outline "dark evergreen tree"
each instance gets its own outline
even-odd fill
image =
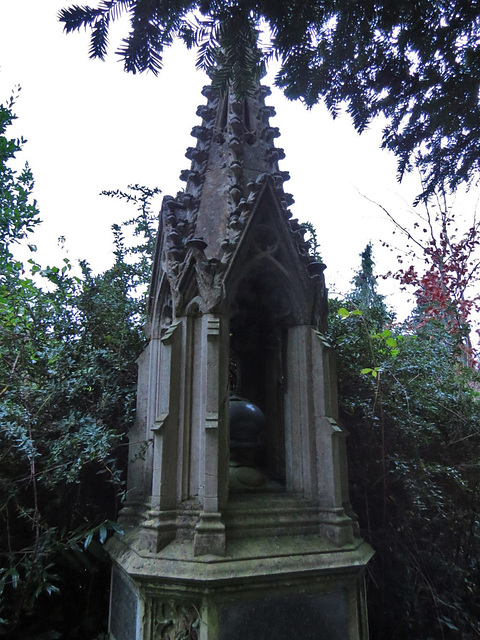
[[[348,298],[357,303],[359,308],[363,311],[379,306],[384,308],[383,297],[377,292],[377,280],[374,274],[374,268],[375,264],[372,254],[372,246],[371,242],[367,244],[364,250],[360,255],[361,259],[361,267],[356,273],[352,282],[353,289]]]
[[[370,0],[364,3],[345,0],[176,0],[172,2],[151,2],[143,0],[100,0],[95,7],[74,5],[61,10],[59,16],[68,32],[86,27],[91,30],[90,56],[104,59],[107,51],[110,24],[122,15],[128,15],[130,28],[118,51],[128,71],[161,70],[163,49],[178,36],[189,46],[198,45],[198,65],[212,71],[214,84],[224,88],[230,80],[238,93],[250,90],[266,62],[274,54],[282,64],[276,81],[289,98],[301,98],[309,107],[323,98],[333,117],[345,103],[358,131],[363,131],[373,117],[379,114],[387,116],[383,144],[398,156],[400,178],[413,162],[421,167],[426,178],[424,196],[431,194],[436,186],[443,184],[452,188],[478,178],[480,121],[478,85],[480,73],[480,8],[478,0],[427,0],[411,1]],[[270,30],[271,42],[261,48],[259,44],[259,27]]]

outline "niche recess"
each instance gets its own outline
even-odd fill
[[[230,388],[232,393],[252,402],[261,408],[265,415],[266,425],[261,463],[262,469],[270,479],[284,486],[286,477],[285,450],[285,395],[287,383],[286,351],[288,327],[293,324],[293,314],[287,293],[288,285],[282,269],[275,259],[262,252],[263,256],[253,262],[246,274],[239,283],[233,305],[230,323]]]

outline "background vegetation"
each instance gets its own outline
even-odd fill
[[[366,248],[351,294],[344,300],[331,300],[330,336],[338,354],[339,391],[341,418],[350,433],[348,443],[352,503],[359,517],[363,535],[377,551],[368,569],[369,616],[372,640],[415,639],[421,640],[474,639],[480,635],[479,561],[480,523],[478,508],[480,473],[480,417],[478,364],[466,357],[465,325],[452,327],[449,314],[431,316],[419,292],[420,303],[407,323],[398,324],[376,291],[370,247]]]
[[[109,578],[108,565],[101,544],[113,528],[121,493],[126,460],[125,434],[133,419],[136,389],[136,358],[143,346],[142,324],[143,304],[139,287],[144,283],[153,244],[152,219],[147,200],[154,192],[137,186],[124,195],[138,205],[136,220],[114,228],[115,258],[113,266],[104,273],[95,276],[85,262],[76,270],[65,257],[62,266],[43,267],[36,262],[30,235],[40,220],[33,194],[33,178],[28,166],[17,172],[13,167],[23,141],[8,138],[8,128],[14,118],[12,100],[0,109],[0,360],[0,636],[12,638],[92,638],[106,626]],[[133,226],[137,246],[126,248],[123,229]]]
[[[14,160],[23,143],[7,136],[13,117],[13,101],[0,107],[0,477],[0,607],[0,636],[8,638],[94,638],[105,632],[108,594],[108,570],[101,544],[114,526],[126,463],[125,433],[133,419],[136,376],[135,360],[142,348],[143,296],[149,275],[154,236],[150,199],[157,191],[136,186],[107,194],[132,201],[138,212],[124,225],[114,227],[115,255],[113,267],[96,276],[85,262],[78,269],[66,259],[60,267],[37,265],[31,234],[40,220],[33,194],[34,181],[28,166],[16,172]],[[454,222],[446,208],[424,215],[433,232],[416,246],[426,264],[422,272],[402,267],[394,275],[405,286],[411,286],[418,304],[409,322],[399,325],[377,292],[371,248],[367,246],[350,294],[343,300],[331,300],[330,338],[338,352],[339,386],[342,419],[348,428],[352,502],[360,518],[363,535],[377,549],[368,574],[371,640],[473,639],[480,637],[480,590],[478,493],[480,476],[479,368],[469,338],[477,297],[471,291],[477,272],[478,227],[474,222],[464,237],[456,238],[451,231]]]

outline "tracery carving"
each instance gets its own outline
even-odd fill
[[[200,616],[198,603],[191,603],[177,602],[172,600],[164,601],[156,599],[153,601],[152,622],[152,640],[198,640],[199,636]]]

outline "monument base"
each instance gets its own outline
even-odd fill
[[[280,536],[251,540],[232,540],[228,542],[225,556],[194,556],[193,540],[175,540],[156,555],[135,549],[135,535],[127,534],[109,541],[109,551],[113,561],[110,618],[110,632],[112,640],[291,640],[295,638],[303,640],[368,640],[364,583],[364,568],[373,553],[369,545],[359,539],[340,548],[318,535]]]

